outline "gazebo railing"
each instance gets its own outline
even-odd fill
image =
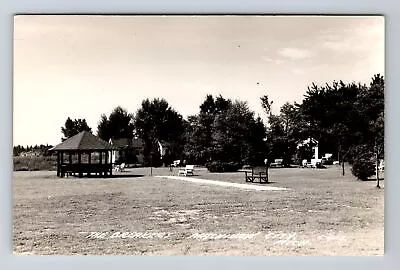
[[[67,174],[78,174],[80,178],[85,173],[89,175],[98,173],[101,177],[101,175],[111,175],[112,171],[112,164],[94,164],[90,163],[73,164],[69,164],[65,163],[67,164],[60,164],[60,176],[63,177]]]

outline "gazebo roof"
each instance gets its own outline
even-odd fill
[[[90,150],[94,151],[105,150],[114,150],[117,148],[112,145],[98,137],[86,131],[82,131],[76,135],[69,138],[63,142],[50,149],[50,150],[55,151],[69,151]]]

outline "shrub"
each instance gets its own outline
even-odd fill
[[[358,179],[362,180],[366,180],[371,176],[375,174],[375,165],[373,161],[369,159],[355,159],[353,163],[352,170],[353,175],[357,177]]]
[[[205,165],[210,172],[234,172],[241,168],[243,166],[239,163],[233,162],[228,162],[214,161]]]
[[[14,171],[28,171],[47,170],[55,170],[56,168],[56,157],[31,156],[33,157],[14,157]]]

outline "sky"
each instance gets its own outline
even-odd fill
[[[95,133],[101,114],[109,115],[117,105],[134,114],[140,107],[143,99],[165,98],[173,108],[185,117],[198,113],[200,105],[208,94],[247,101],[251,110],[265,119],[261,106],[260,97],[267,94],[273,102],[272,112],[277,113],[285,102],[301,102],[307,89],[313,82],[320,85],[336,81],[369,83],[374,74],[384,74],[384,17],[380,16],[168,16],[97,16],[75,15],[20,15],[14,17],[13,108],[13,145],[57,144],[61,142],[61,128],[68,116],[73,119],[84,118]]]

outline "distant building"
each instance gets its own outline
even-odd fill
[[[121,163],[120,161],[124,162],[128,151],[129,151],[129,148],[130,144],[129,139],[125,138],[120,138],[122,139],[110,139],[109,142],[112,145],[118,148],[118,150],[114,150],[110,156],[110,163],[114,164],[117,163]]]
[[[319,157],[318,141],[313,138],[309,138],[305,140],[298,143],[297,148],[299,148],[305,146],[312,146],[312,151],[313,149],[314,153],[313,159],[318,159]]]
[[[129,138],[121,138],[119,139],[110,139],[109,143],[119,149],[113,151],[110,157],[110,162],[114,164],[116,163],[119,164],[123,163],[130,164],[143,164],[143,155],[144,141],[139,138],[127,139]]]
[[[144,164],[144,141],[139,138],[127,139],[129,138],[121,138],[119,139],[110,139],[109,143],[118,149],[113,151],[109,158],[109,161],[114,164],[119,164],[123,163],[128,164]],[[171,150],[171,145],[167,142],[157,140],[158,149],[161,159],[164,161],[165,158],[169,158]]]
[[[37,157],[41,156],[41,153],[38,151],[29,151],[27,152],[22,152],[18,155],[20,156],[25,157]]]

